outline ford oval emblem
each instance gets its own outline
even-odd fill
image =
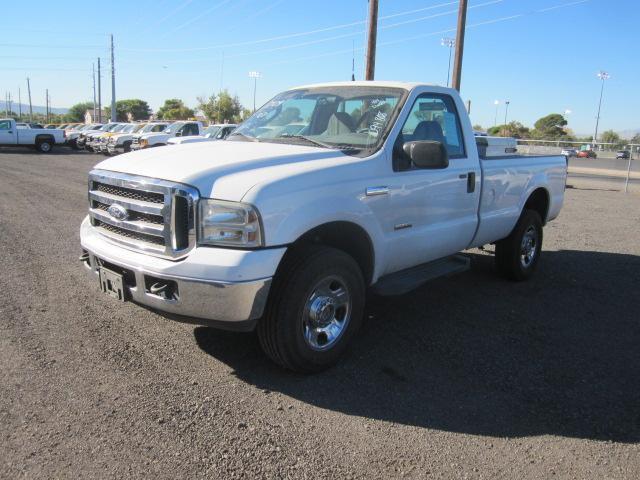
[[[107,208],[107,212],[110,216],[117,220],[122,221],[126,220],[129,215],[127,209],[122,206],[118,204],[113,204]]]

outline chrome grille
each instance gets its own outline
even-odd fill
[[[198,191],[193,187],[155,179],[99,170],[95,170],[89,173],[89,212],[92,225],[105,237],[131,249],[144,251],[159,256],[176,259],[186,255],[195,245],[195,210],[199,196]],[[107,211],[116,203],[121,212],[127,214],[118,219]]]

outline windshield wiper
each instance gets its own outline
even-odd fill
[[[290,138],[301,139],[316,146],[319,146],[325,148],[331,149],[335,149],[342,148],[335,145],[325,143],[311,138],[303,135],[281,135],[280,138]]]
[[[256,137],[250,136],[240,132],[234,132],[229,135],[229,137],[240,137],[244,139],[246,139],[253,142],[259,142],[259,141]]]

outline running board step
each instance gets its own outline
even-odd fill
[[[457,254],[452,256],[426,263],[382,277],[372,288],[373,292],[379,295],[388,296],[405,294],[431,280],[444,276],[448,276],[466,271],[470,269],[470,258],[462,254]]]

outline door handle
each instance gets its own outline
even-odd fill
[[[467,193],[471,193],[475,191],[475,179],[476,177],[475,172],[469,172],[467,178]]]
[[[373,187],[367,187],[366,190],[366,196],[372,196],[387,195],[389,192],[389,188],[386,186],[375,186]]]

